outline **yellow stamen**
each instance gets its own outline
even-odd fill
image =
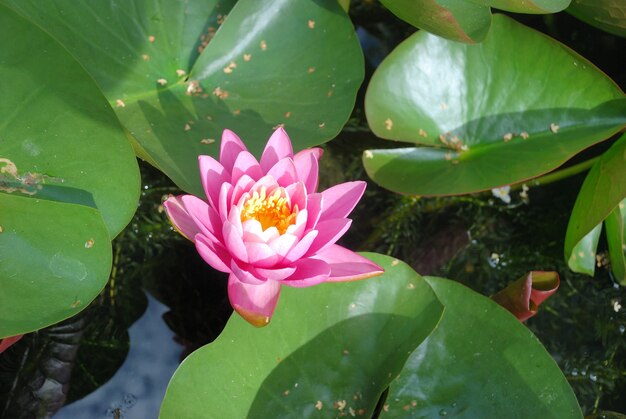
[[[277,188],[271,195],[267,196],[265,187],[261,187],[260,191],[254,191],[252,195],[245,201],[241,210],[241,222],[253,219],[259,221],[264,231],[271,227],[276,227],[280,234],[284,234],[289,226],[295,223],[296,218],[298,211],[297,205],[292,209],[288,198],[285,193],[283,188]]]

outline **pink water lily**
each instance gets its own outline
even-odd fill
[[[263,326],[268,324],[277,304],[281,286],[306,287],[325,282],[358,280],[381,274],[383,269],[369,260],[335,243],[350,227],[351,221],[347,217],[364,193],[366,183],[361,181],[343,183],[318,193],[318,161],[323,151],[318,148],[304,150],[294,155],[290,139],[284,129],[279,128],[272,134],[259,161],[250,153],[237,135],[229,130],[223,131],[219,162],[209,156],[199,156],[199,167],[206,200],[192,195],[182,195],[168,198],[164,205],[173,224],[183,235],[194,242],[197,250],[204,260],[215,269],[229,273],[228,294],[232,306],[242,317],[255,326]]]

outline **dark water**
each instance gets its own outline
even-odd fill
[[[129,329],[130,339],[130,351],[124,364],[110,380],[96,391],[82,399],[64,407],[54,416],[55,419],[100,418],[116,418],[115,414],[119,413],[119,418],[134,419],[156,418],[169,380],[178,365],[182,347],[173,340],[174,334],[162,320],[162,315],[169,309],[148,294],[148,308],[141,318]]]

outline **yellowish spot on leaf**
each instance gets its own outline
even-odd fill
[[[251,54],[243,54],[243,60],[247,62],[249,62],[251,59]]]
[[[167,80],[163,78],[161,78],[157,80],[157,83],[162,86],[163,86],[167,84]]]
[[[551,132],[556,134],[558,131],[560,127],[559,125],[555,123],[551,123],[550,126],[550,128]]]
[[[267,47],[267,44],[265,40],[261,40],[259,46],[260,44],[260,48],[262,51],[266,51]]]
[[[142,54],[142,58],[144,61],[148,61],[150,60],[150,56],[147,54]]]
[[[308,26],[310,29],[314,29],[315,27],[315,21],[313,20],[308,20]]]
[[[116,102],[116,106],[119,107],[124,107],[126,106],[124,101],[120,99],[117,99]]]
[[[364,153],[364,157],[368,159],[372,159],[373,158],[373,154],[372,151],[368,150],[365,150]]]
[[[187,122],[184,126],[184,131],[189,131],[191,128],[190,124],[188,123]]]
[[[155,43],[155,38],[156,40],[155,36],[151,35],[149,36],[148,37],[149,42],[153,43],[154,41]]]
[[[428,135],[426,131],[421,128],[420,128],[418,133],[419,135],[419,136],[423,137],[427,137],[427,135]]]
[[[285,118],[289,118],[291,116],[291,112],[289,111],[285,113],[284,116]]]
[[[199,141],[203,144],[211,144],[215,142],[215,139],[207,138],[206,138]]]
[[[385,123],[385,127],[387,130],[391,130],[393,127],[393,121],[389,118],[388,118],[383,122]]]
[[[318,400],[315,405],[315,407],[317,410],[321,410],[323,407],[323,402],[319,400]]]
[[[88,249],[93,247],[94,243],[94,240],[92,239],[90,239],[86,241],[84,247]]]
[[[503,138],[505,142],[509,142],[513,137],[513,133],[509,133],[511,132],[504,134]]]
[[[310,74],[314,72],[315,72],[316,68],[314,67],[309,67],[307,71]]]
[[[176,72],[176,74],[180,77],[182,77],[186,75],[186,72],[185,71],[181,69],[177,69]]]
[[[528,132],[524,131],[523,130],[520,134],[521,138],[525,140],[529,138],[529,136]]]

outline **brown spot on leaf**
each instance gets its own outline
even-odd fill
[[[315,27],[315,21],[313,20],[308,20],[308,26],[310,29],[314,29]]]

